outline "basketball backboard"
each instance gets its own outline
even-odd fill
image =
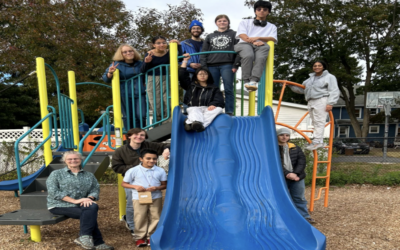
[[[400,92],[367,92],[366,108],[370,109],[373,108],[383,108],[384,104],[389,102],[391,104],[392,108],[400,108]]]

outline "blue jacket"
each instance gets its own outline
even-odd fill
[[[199,50],[201,51],[196,51],[195,48],[190,41],[190,39],[188,39],[181,42],[182,50],[183,53],[187,53],[191,54],[201,52],[202,49]],[[196,55],[194,56],[190,56],[192,57],[188,60],[187,67],[187,71],[194,73],[195,71],[196,70],[190,67],[190,63],[200,63],[200,55]]]
[[[131,87],[133,85],[128,83],[130,82],[129,80],[127,84],[126,81],[139,74],[141,74],[140,69],[143,63],[142,61],[137,61],[135,62],[133,67],[131,66],[127,63],[123,61],[118,61],[113,64],[118,64],[117,69],[119,69],[120,73],[120,86],[121,96],[125,97],[125,85],[128,84],[128,96],[132,98],[132,91]],[[141,93],[143,96],[146,92],[146,85],[144,81],[144,79],[145,81],[144,74],[143,75],[134,79],[134,97],[138,97],[139,95],[139,83],[142,83],[141,88]],[[111,83],[112,79],[108,78],[107,75],[109,69],[108,67],[103,75],[103,81],[107,83]],[[110,66],[112,65],[111,63]]]

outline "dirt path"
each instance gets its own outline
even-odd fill
[[[400,188],[392,188],[372,186],[349,186],[342,188],[333,188],[330,193],[329,208],[324,208],[321,201],[317,202],[312,217],[318,222],[315,226],[327,236],[327,249],[337,250],[350,249],[400,249]],[[35,243],[29,240],[29,235],[23,234],[22,226],[0,226],[0,249],[8,250],[13,249],[81,249],[72,242],[77,236],[80,223],[76,220],[68,220],[56,225],[42,226],[42,243]],[[117,249],[134,249],[135,245],[130,234],[118,219],[118,209],[116,196],[117,192],[117,186],[102,185],[99,215],[99,225],[106,243],[112,245]],[[0,214],[19,209],[19,200],[13,196],[13,192],[0,192]],[[307,199],[309,196],[309,189],[307,189]],[[150,250],[147,248],[140,248],[144,250]]]

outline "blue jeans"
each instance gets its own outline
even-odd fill
[[[80,231],[79,236],[87,235],[92,236],[95,246],[100,245],[104,243],[101,233],[98,227],[97,219],[98,215],[98,205],[94,203],[88,207],[82,207],[84,206],[76,207],[57,207],[49,210],[52,214],[59,215],[64,215],[70,218],[75,219],[80,219]]]
[[[216,67],[209,66],[208,68],[213,78],[214,82],[215,85],[219,87],[219,80],[221,76],[223,81],[224,86],[225,96],[225,113],[229,114],[233,114],[235,109],[234,104],[234,82],[233,84],[234,78],[234,74],[232,71],[233,65],[231,64],[225,64],[227,65],[215,66]]]
[[[123,115],[123,119],[124,127],[126,130],[133,128],[142,128],[146,126],[147,109],[146,100],[146,95],[144,94],[145,95],[141,95],[141,101],[138,96],[134,98],[128,97],[128,102],[126,101],[125,96],[121,96],[121,110]],[[127,105],[129,105],[128,107],[130,118],[129,122],[129,126],[128,127],[127,112]],[[135,111],[133,111],[133,98],[135,102]],[[142,123],[141,125],[140,118],[142,118]],[[141,116],[140,117],[140,112],[142,112]]]
[[[305,218],[309,218],[310,216],[308,212],[307,205],[307,201],[305,198],[305,186],[304,179],[303,179],[299,181],[293,181],[286,179],[286,183],[293,202],[297,209],[300,214]]]
[[[134,230],[134,214],[132,198],[132,189],[124,188],[125,189],[126,197],[126,220],[129,226],[130,230]]]

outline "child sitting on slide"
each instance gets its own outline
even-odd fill
[[[179,69],[179,81],[182,88],[186,90],[186,93],[184,97],[184,102],[189,108],[187,109],[188,117],[185,121],[185,131],[194,131],[201,132],[205,130],[205,128],[211,124],[215,117],[222,113],[224,106],[224,99],[222,93],[219,88],[214,85],[214,81],[210,72],[204,68],[198,68],[194,74],[192,81],[187,70],[187,63],[190,58],[190,54],[184,54],[185,57]]]

